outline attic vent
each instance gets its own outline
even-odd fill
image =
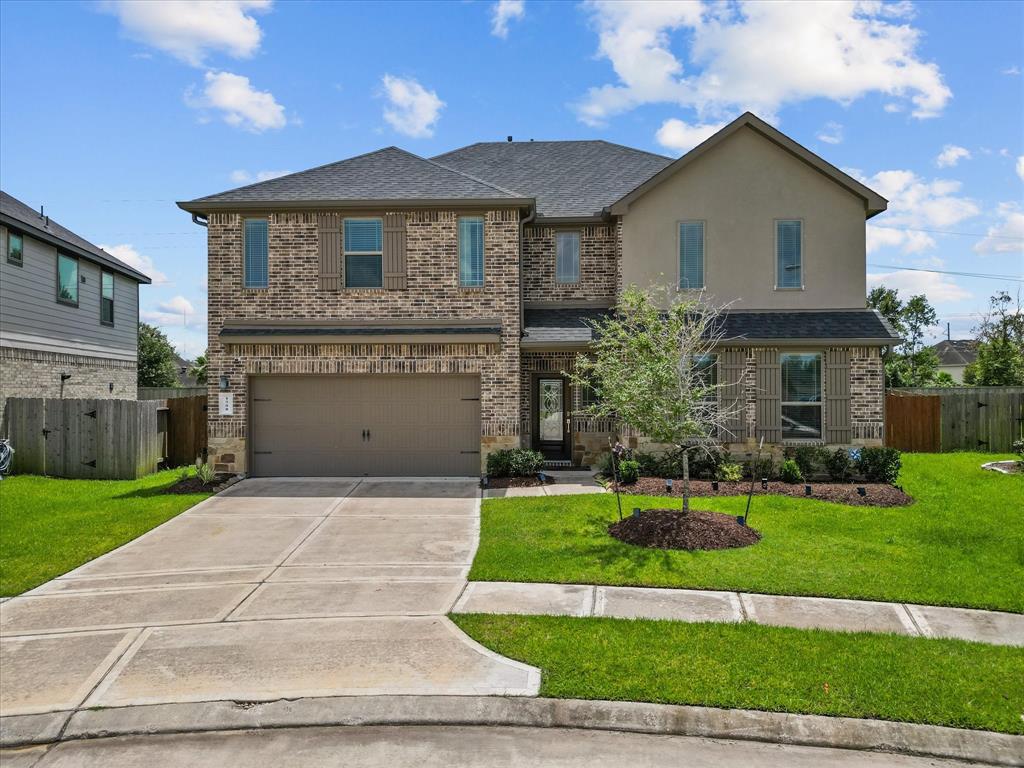
[[[513,141],[513,137],[512,135],[508,135],[507,138],[507,142],[511,143]]]

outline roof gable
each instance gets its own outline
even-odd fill
[[[865,202],[866,219],[886,210],[888,201],[869,188],[804,147],[748,111],[738,118],[614,202],[610,207],[611,213],[621,215],[627,211],[631,203],[685,169],[689,165],[719,145],[740,130],[748,128],[765,139],[774,143]]]

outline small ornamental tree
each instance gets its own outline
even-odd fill
[[[583,410],[592,416],[617,419],[655,441],[679,448],[683,458],[683,513],[689,511],[689,450],[709,451],[724,425],[740,406],[736,404],[719,403],[718,389],[726,384],[716,380],[713,351],[721,338],[721,309],[698,299],[686,299],[669,290],[644,291],[633,286],[624,291],[612,316],[594,323],[595,340],[589,353],[578,355],[570,378],[576,386],[588,387],[595,393],[594,403]]]

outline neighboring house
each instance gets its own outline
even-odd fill
[[[865,308],[865,220],[886,209],[885,199],[748,113],[678,160],[600,141],[478,143],[428,160],[393,147],[178,205],[209,229],[209,448],[219,469],[263,475],[471,475],[480,471],[489,452],[503,447],[535,446],[556,462],[591,463],[606,449],[617,425],[578,415],[587,398],[562,375],[592,339],[588,320],[606,314],[624,285],[667,281],[685,291],[704,290],[716,302],[731,302],[716,368],[724,398],[743,406],[723,440],[742,451],[763,436],[768,443],[881,444],[884,415],[883,351],[898,340],[879,314]]]
[[[957,340],[944,340],[932,346],[939,360],[938,371],[948,373],[956,383],[963,383],[964,372],[966,367],[977,359],[978,341],[971,339],[959,339]]]
[[[0,387],[0,413],[7,397],[136,398],[139,283],[151,283],[148,277],[5,192],[0,192]]]
[[[180,386],[189,388],[198,386],[195,377],[189,374],[192,362],[185,359],[175,352],[174,357],[174,363],[176,375]]]

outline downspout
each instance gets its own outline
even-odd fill
[[[528,216],[520,219],[519,226],[519,277],[518,281],[519,299],[520,338],[525,337],[525,313],[523,287],[523,262],[524,246],[523,244],[525,225],[533,222],[536,217],[536,209],[535,204]]]
[[[208,227],[208,218],[200,214],[192,213],[192,222],[197,225],[204,227]]]

